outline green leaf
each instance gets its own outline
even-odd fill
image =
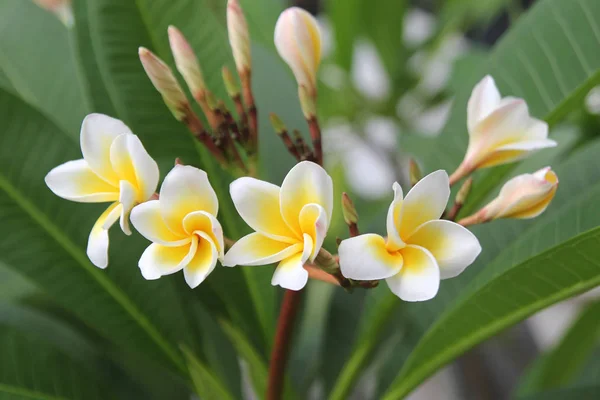
[[[600,338],[600,302],[595,302],[585,308],[571,325],[558,344],[540,359],[535,365],[535,379],[528,383],[527,391],[541,391],[566,386],[581,370],[592,353]]]
[[[539,310],[561,300],[592,288],[600,283],[600,265],[596,262],[600,237],[600,216],[596,211],[596,200],[600,195],[599,173],[600,163],[597,157],[600,142],[596,142],[556,169],[558,175],[567,178],[562,180],[558,194],[550,208],[536,222],[507,221],[503,224],[495,223],[475,228],[474,232],[481,241],[484,252],[480,258],[469,270],[472,275],[480,268],[485,267],[467,286],[454,286],[454,295],[459,296],[435,322],[420,341],[384,398],[393,399],[404,396],[419,383],[441,366],[483,340]],[[453,286],[447,285],[445,296],[451,295]],[[496,258],[484,255],[489,248]],[[413,307],[417,313],[424,310]]]
[[[600,386],[586,386],[584,387],[563,388],[555,390],[551,390],[520,397],[518,397],[518,400],[562,400],[566,399],[589,400],[596,400],[600,395]]]
[[[70,44],[68,30],[55,16],[45,11],[30,1],[19,1],[1,0],[0,8],[0,67],[6,75],[17,93],[29,103],[42,112],[62,129],[74,135],[78,134],[81,121],[87,112],[87,100],[82,89],[82,82]],[[31,29],[25,27],[36,27]]]
[[[363,0],[326,0],[325,5],[327,15],[331,22],[334,34],[335,44],[335,62],[347,71],[351,68],[356,37],[360,33],[361,23],[361,18],[363,10]]]
[[[194,356],[193,352],[183,345],[182,350],[186,358],[191,377],[196,388],[196,392],[201,398],[212,399],[222,399],[226,400],[234,398],[227,390],[224,386],[210,369]]]

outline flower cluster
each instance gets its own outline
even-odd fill
[[[385,279],[391,291],[405,301],[423,301],[433,298],[439,290],[440,280],[457,276],[475,260],[482,250],[478,238],[465,227],[501,218],[533,218],[545,210],[557,191],[558,177],[549,167],[509,179],[495,199],[475,213],[454,222],[468,196],[474,170],[519,160],[536,150],[557,145],[548,136],[548,125],[530,116],[525,100],[510,97],[502,98],[492,78],[487,75],[474,89],[467,106],[469,142],[464,159],[451,176],[441,169],[421,178],[415,163],[411,169],[412,187],[405,196],[399,183],[392,185],[394,197],[388,209],[386,238],[374,233],[359,234],[358,214],[348,194],[342,196],[343,215],[351,237],[339,243],[337,257],[323,247],[332,220],[334,205],[333,182],[323,167],[319,126],[316,115],[317,75],[321,54],[321,41],[317,23],[309,13],[292,7],[282,14],[275,28],[275,44],[281,56],[288,64],[297,80],[300,100],[312,139],[312,149],[298,134],[293,141],[277,115],[270,115],[274,128],[298,163],[289,172],[280,186],[254,178],[258,134],[256,108],[252,94],[250,43],[245,20],[238,0],[229,0],[227,11],[228,29],[237,72],[243,88],[240,92],[230,71],[223,69],[223,77],[229,94],[236,106],[237,122],[221,101],[216,99],[206,85],[198,62],[190,45],[179,30],[170,26],[168,33],[176,66],[213,130],[206,130],[193,110],[170,67],[148,50],[140,48],[140,59],[150,79],[175,117],[185,123],[224,168],[239,177],[230,184],[230,195],[237,212],[254,232],[235,241],[225,236],[218,218],[219,200],[205,171],[178,162],[165,177],[158,193],[159,169],[139,140],[123,122],[104,115],[92,114],[83,121],[80,140],[83,159],[67,162],[51,170],[46,177],[47,186],[58,196],[77,202],[108,202],[112,203],[95,223],[89,238],[87,254],[94,265],[104,269],[108,263],[109,228],[119,219],[122,231],[130,235],[129,218],[137,231],[151,242],[138,261],[143,278],[155,279],[183,270],[185,280],[192,289],[203,282],[219,262],[225,267],[277,264],[271,283],[290,290],[301,290],[312,276],[347,288],[376,286],[379,280]],[[452,185],[469,176],[458,192],[454,206],[447,210]]]

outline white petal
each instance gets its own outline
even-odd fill
[[[505,143],[527,140],[527,132],[531,124],[531,119],[526,102],[521,99],[514,99],[511,101],[507,101],[475,126],[471,134],[468,154],[476,151],[484,153],[492,150],[496,147]]]
[[[218,200],[216,194],[209,181],[206,172],[192,166],[176,165],[167,175],[164,180],[160,192],[160,199],[161,211],[165,221],[171,230],[178,233],[184,233],[183,222],[184,217],[190,213],[196,211],[205,211],[212,215],[217,215],[218,211]]]
[[[110,156],[113,169],[121,180],[128,180],[136,189],[136,201],[141,202],[148,200],[154,193],[157,187],[159,178],[159,171],[157,163],[152,159],[143,146],[140,140],[136,135],[128,134],[123,134],[116,138],[111,146]]]
[[[341,272],[346,278],[358,280],[375,280],[388,278],[396,274],[402,269],[403,263],[403,256],[399,253],[390,253],[386,248],[386,243],[383,237],[375,234],[364,234],[359,236],[343,240],[340,244],[338,249]]]
[[[176,247],[184,245],[191,241],[191,235],[187,235],[177,234],[170,230],[166,224],[160,212],[160,200],[151,200],[134,207],[131,213],[131,221],[137,231],[147,239],[155,243],[170,247]]]
[[[396,220],[396,225],[401,237],[405,240],[422,224],[427,221],[439,219],[445,210],[450,194],[449,179],[446,171],[438,170],[428,175],[419,181],[409,192],[406,196],[402,208],[402,216],[400,221]]]
[[[95,223],[92,229],[88,239],[87,251],[86,252],[91,262],[96,266],[103,269],[107,267],[108,263],[108,255],[109,239],[108,230],[117,220],[121,211],[122,206],[117,202],[115,202],[105,210]]]
[[[487,74],[475,87],[468,102],[467,111],[468,130],[471,132],[478,122],[482,120],[490,114],[494,109],[498,107],[501,99],[501,96],[495,84],[494,79]]]
[[[301,290],[306,284],[308,280],[308,271],[303,267],[312,252],[312,240],[309,235],[304,234],[304,246],[302,251],[284,259],[279,263],[272,278],[271,283],[274,287],[278,285],[289,290]]]
[[[253,233],[243,237],[234,244],[225,255],[223,265],[231,267],[237,265],[266,265],[277,262],[298,252],[302,252],[303,246],[301,243],[292,244],[276,241],[259,233]]]
[[[184,218],[183,223],[184,229],[189,235],[202,233],[209,236],[217,248],[219,259],[222,261],[224,257],[224,240],[222,227],[218,220],[212,215],[204,211],[197,211],[189,214]]]
[[[402,217],[403,193],[401,186],[396,182],[393,183],[394,198],[388,210],[386,223],[388,239],[388,248],[392,250],[400,249],[405,246],[405,242],[401,239],[399,231],[399,226],[397,226],[396,221],[400,222]]]
[[[98,175],[108,182],[117,185],[119,179],[112,167],[110,159],[110,148],[114,139],[123,134],[132,134],[131,130],[120,120],[101,114],[89,114],[84,120],[82,124],[80,136],[81,146],[83,157],[88,163],[91,169]]]
[[[186,283],[193,289],[203,282],[206,278],[214,269],[216,265],[218,257],[218,252],[214,242],[209,235],[203,232],[199,232],[200,239],[194,256],[184,268],[184,275]]]
[[[80,160],[70,161],[60,165],[51,170],[45,177],[45,181],[47,185],[56,195],[71,201],[84,202],[101,202],[116,201],[119,196],[118,188],[109,184],[97,176],[89,167],[86,161],[82,159]]]
[[[557,147],[557,142],[548,138],[543,140],[538,140],[524,141],[512,143],[501,146],[496,149],[496,151],[519,150],[528,151],[528,152],[546,148]]]
[[[136,188],[129,182],[121,179],[120,184],[120,196],[119,201],[122,205],[122,211],[120,219],[120,225],[123,232],[127,235],[131,235],[131,230],[129,226],[129,215],[136,203]]]
[[[302,209],[306,204],[314,203],[323,207],[327,215],[327,225],[329,226],[332,214],[333,206],[333,184],[331,178],[322,167],[315,163],[307,161],[303,161],[295,165],[286,176],[281,187],[280,196],[280,201],[281,211],[284,221],[296,232],[300,235],[301,231],[299,223],[299,216]]]
[[[144,278],[148,280],[154,280],[166,275],[172,274],[179,271],[185,267],[195,255],[198,244],[198,237],[193,235],[191,243],[177,247],[168,247],[153,243],[143,253],[139,261],[139,267]]]
[[[244,220],[253,230],[273,239],[280,241],[293,243],[299,240],[301,236],[290,229],[290,228],[283,219],[280,210],[280,188],[273,184],[248,177],[244,177],[238,179],[231,183],[230,188],[230,194],[237,211]]]
[[[386,281],[391,291],[403,300],[412,302],[432,299],[437,294],[440,283],[440,271],[435,259],[429,251],[421,247],[409,245],[401,251],[405,260],[403,267],[399,273],[391,277],[386,279]]]
[[[328,224],[328,218],[323,207],[317,204],[307,204],[302,209],[299,217],[301,230],[303,234],[307,234],[311,237],[312,247],[312,251],[309,257],[309,260],[314,261],[315,258],[320,250],[327,232]]]
[[[445,220],[436,220],[427,222],[420,226],[408,240],[411,245],[417,245],[426,249],[434,256],[439,266],[441,279],[445,279],[454,277],[458,275],[468,266],[473,263],[481,251],[481,246],[476,236],[464,227],[456,223]]]

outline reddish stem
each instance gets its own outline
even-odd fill
[[[316,161],[319,165],[323,165],[323,158],[321,138],[321,131],[317,120],[314,116],[308,119],[308,124],[311,138],[314,150],[314,154]]]
[[[270,359],[267,393],[266,400],[278,400],[282,399],[286,363],[287,363],[294,325],[299,308],[302,295],[301,291],[286,290],[282,303],[276,329],[275,340]]]

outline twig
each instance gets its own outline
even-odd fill
[[[191,109],[190,107],[185,107],[185,115],[182,120],[195,137],[202,143],[204,144],[209,151],[225,169],[227,166],[227,162],[221,150],[217,146],[213,140],[212,136],[206,131],[202,123],[195,113]]]
[[[323,165],[322,141],[321,140],[321,131],[316,117],[314,116],[307,120],[314,151],[314,156],[316,161],[319,165]]]

